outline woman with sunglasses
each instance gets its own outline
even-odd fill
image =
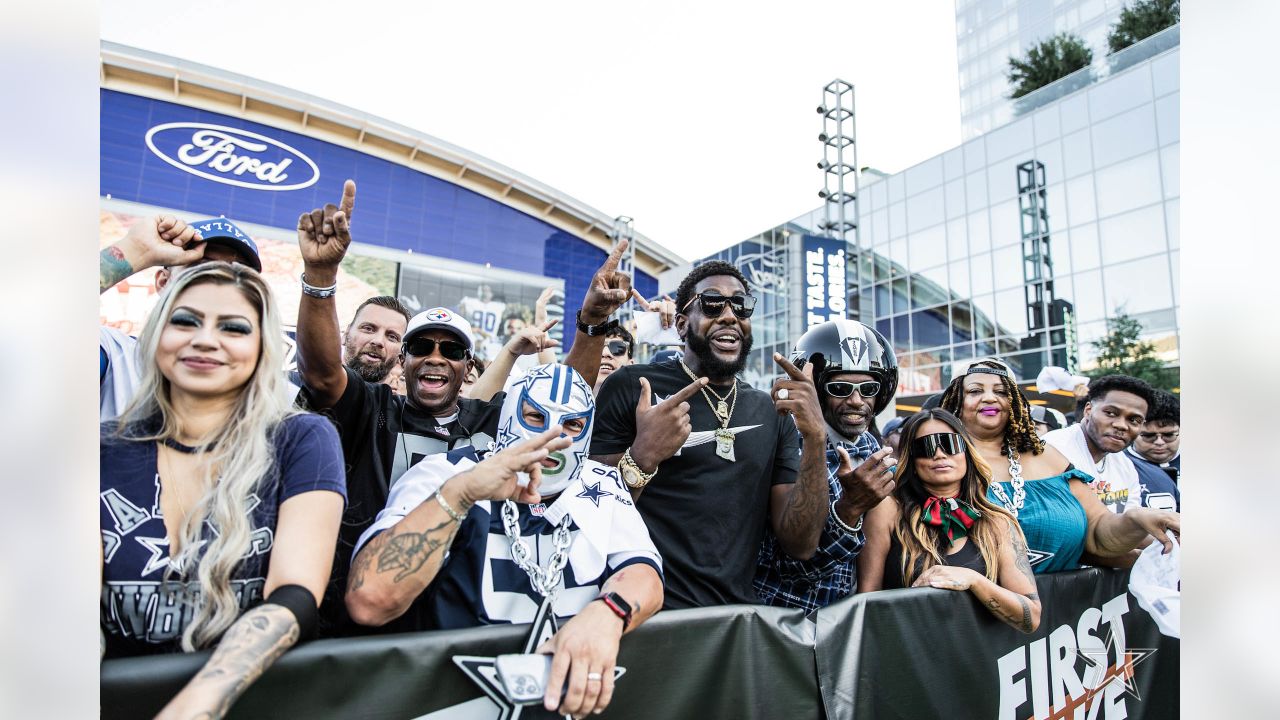
[[[954,378],[943,395],[941,407],[959,417],[972,438],[974,450],[991,469],[991,498],[1017,519],[1026,536],[1032,569],[1038,574],[1078,568],[1082,558],[1094,565],[1127,566],[1127,555],[1150,535],[1171,547],[1166,531],[1179,532],[1178,514],[1146,510],[1116,514],[1106,509],[1088,483],[1093,477],[1074,467],[1061,453],[1039,439],[1027,399],[1017,385],[1010,367],[998,360],[989,358],[974,362],[965,373]]]
[[[895,492],[869,513],[865,523],[867,542],[858,563],[858,592],[925,586],[960,591],[969,590],[998,618],[1026,634],[1038,628],[1041,608],[1021,531],[1011,514],[987,499],[990,471],[979,455],[973,452],[961,421],[947,411],[935,409],[918,413],[906,421],[903,431],[903,453],[898,466]]]
[[[142,378],[136,396],[118,419],[103,424],[100,451],[102,562],[101,623],[104,657],[198,650],[217,646],[204,668],[162,711],[160,717],[222,717],[236,698],[284,652],[316,627],[318,602],[328,581],[346,492],[342,456],[336,431],[326,419],[295,409],[283,370],[280,322],[269,288],[254,269],[217,261],[189,269],[170,282],[139,337]]]

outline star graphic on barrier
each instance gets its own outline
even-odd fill
[[[484,693],[498,708],[497,720],[518,720],[525,707],[514,703],[507,697],[497,676],[495,665],[496,657],[471,656],[453,656],[452,660]],[[538,609],[521,652],[527,654],[532,653],[544,642],[550,639],[558,629],[550,601],[544,600]]]
[[[596,507],[599,507],[599,499],[611,495],[606,491],[602,491],[600,487],[600,482],[589,484],[583,483],[583,491],[579,493],[575,496],[590,499]]]
[[[1136,681],[1134,669],[1137,665],[1153,656],[1157,649],[1152,648],[1126,648],[1122,659],[1113,666],[1110,663],[1114,641],[1114,633],[1108,632],[1103,648],[1091,650],[1077,650],[1077,656],[1084,660],[1093,673],[1105,673],[1089,695],[1096,695],[1112,682],[1119,680],[1127,693],[1131,694],[1136,700],[1141,701],[1141,696]]]

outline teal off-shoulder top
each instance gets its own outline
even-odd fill
[[[1072,479],[1089,483],[1094,478],[1072,466],[1063,474],[1047,478],[1024,481],[1025,502],[1017,517],[1027,541],[1030,562],[1035,575],[1075,569],[1079,566],[1087,528],[1087,520],[1084,510],[1069,488]],[[1011,482],[1000,482],[1008,497],[1014,497]],[[994,503],[1001,506],[1001,501],[993,491],[989,490],[988,497]]]

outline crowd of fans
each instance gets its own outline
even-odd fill
[[[780,376],[767,393],[742,381],[756,299],[737,268],[714,260],[694,267],[671,297],[646,303],[617,269],[621,244],[596,273],[580,305],[571,350],[558,362],[545,313],[515,329],[483,365],[469,323],[453,308],[437,307],[412,315],[392,297],[369,298],[343,327],[335,309],[336,275],[352,239],[356,186],[348,180],[340,202],[301,214],[297,230],[304,268],[297,334],[298,372],[283,372],[279,314],[252,240],[227,219],[190,223],[168,216],[140,221],[101,255],[101,290],[140,270],[155,268],[160,300],[137,339],[103,327],[100,338],[102,595],[103,657],[216,648],[202,671],[164,708],[163,717],[220,716],[271,663],[300,639],[531,622],[545,600],[562,624],[540,650],[553,656],[545,709],[581,716],[609,705],[620,638],[661,609],[750,602],[813,610],[858,592],[925,586],[971,592],[993,615],[1022,632],[1034,632],[1042,610],[1033,575],[1091,565],[1126,566],[1152,540],[1168,547],[1180,529],[1178,400],[1134,378],[1110,375],[1091,382],[1077,424],[1026,399],[1010,367],[995,357],[973,362],[924,411],[874,427],[898,388],[897,359],[884,336],[857,321],[830,320],[797,337],[791,357],[773,356]],[[634,337],[611,316],[632,297],[682,337],[683,349],[638,365]]]

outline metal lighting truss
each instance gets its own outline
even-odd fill
[[[858,213],[857,200],[858,180],[856,147],[855,90],[853,85],[840,79],[835,79],[824,86],[822,104],[816,108],[823,119],[823,127],[818,139],[822,146],[823,157],[818,163],[818,168],[823,171],[823,186],[818,194],[824,201],[824,220],[818,225],[826,236],[842,240],[845,245],[847,266],[854,269],[848,275],[847,306],[846,317],[859,320],[861,307],[859,303],[860,267],[858,260]]]

